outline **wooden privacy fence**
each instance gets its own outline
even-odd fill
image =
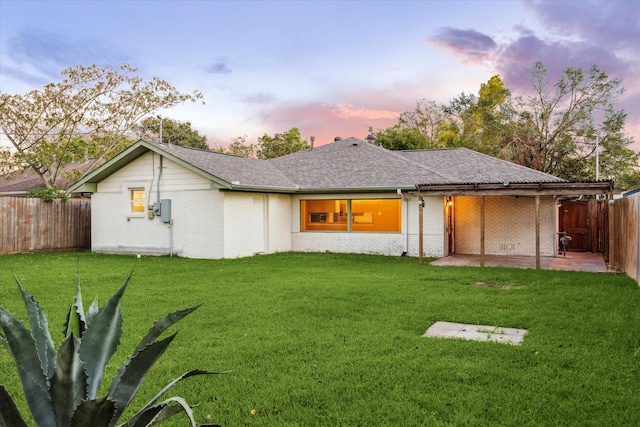
[[[636,193],[615,201],[613,212],[613,235],[614,252],[613,256],[615,266],[637,281],[640,279],[640,264],[637,257],[640,253],[640,230],[638,226],[640,222],[640,193]]]
[[[58,200],[47,202],[37,198],[13,197],[0,197],[0,254],[30,252],[66,251],[75,250],[89,250],[91,244],[90,223],[91,211],[90,199],[70,199],[66,201]]]

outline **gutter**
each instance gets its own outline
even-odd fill
[[[327,194],[336,193],[365,193],[388,192],[396,193],[401,190],[407,191],[411,190],[415,192],[416,186],[399,187],[395,186],[391,187],[384,186],[378,187],[368,186],[370,187],[342,187],[338,188],[334,187],[330,188],[304,187],[299,187],[296,193],[305,194],[316,194],[323,193]]]
[[[333,194],[356,193],[376,193],[380,192],[395,193],[400,190],[403,191],[415,190],[415,186],[401,187],[346,187],[334,188],[302,187],[298,186],[292,187],[267,186],[257,185],[249,185],[241,184],[237,181],[232,181],[229,185],[219,190],[251,191],[252,192],[272,192],[294,194]]]

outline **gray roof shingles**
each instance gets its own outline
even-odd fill
[[[237,182],[245,186],[274,187],[295,189],[296,184],[281,171],[264,161],[251,158],[245,158],[232,155],[182,147],[180,146],[163,144],[158,146],[165,152],[174,156],[209,174],[217,177],[229,183]]]
[[[564,182],[560,178],[464,148],[398,151],[389,150],[360,139],[352,137],[314,148],[267,160],[260,160],[198,150],[172,145],[162,145],[162,150],[177,157],[206,172],[230,183],[238,182],[242,185],[259,187],[303,190],[383,188],[411,188],[418,184],[517,183]]]
[[[518,183],[563,182],[560,178],[464,148],[404,151],[391,151],[356,138],[348,138],[310,150],[306,150],[267,161],[280,169],[303,189],[383,187],[413,187],[417,184],[456,184],[479,183]]]
[[[519,183],[566,182],[554,176],[463,148],[403,151],[392,151],[352,137],[314,148],[267,160],[245,158],[221,153],[164,144],[163,145],[141,141],[139,143],[179,160],[201,171],[206,175],[227,182],[231,188],[270,191],[293,192],[342,190],[367,191],[415,188],[416,184],[437,184],[502,183],[506,182]],[[88,179],[95,182],[105,176],[98,173]]]
[[[483,183],[487,184],[508,182],[515,183],[562,182],[566,181],[552,175],[484,154],[465,148],[449,148],[447,149],[421,150],[403,151],[403,155],[413,158],[418,163],[428,168],[432,168],[447,173],[448,181],[441,183],[452,184]]]

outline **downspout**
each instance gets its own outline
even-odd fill
[[[157,182],[157,202],[159,205],[160,201],[160,183],[163,167],[163,156],[161,155],[160,154],[159,170]]]
[[[148,211],[147,215],[148,219],[152,219],[154,218],[153,207],[150,202],[153,185],[155,177],[155,154],[156,153],[152,152],[152,175],[151,182],[149,188],[147,200],[147,207]]]
[[[170,257],[174,256],[173,255],[174,249],[174,245],[173,241],[174,237],[173,228],[173,224],[174,222],[172,217],[169,222],[170,236]]]
[[[156,205],[158,209],[160,209],[161,203],[160,185],[162,172],[163,168],[163,157],[164,156],[160,155],[159,168],[157,183],[157,200]],[[171,218],[169,222],[170,240],[170,257],[174,256],[173,255],[173,218]],[[154,208],[154,215],[157,212]]]
[[[157,186],[157,202],[159,205],[160,201],[160,179],[162,174],[163,164],[163,156],[159,153],[160,159],[160,166],[158,175]],[[163,127],[162,116],[158,114],[159,124],[159,134],[160,138],[159,141],[159,145],[162,145],[163,139]]]
[[[408,220],[408,198],[403,194],[401,189],[397,189],[397,193],[403,201],[403,210],[402,208],[404,214],[402,231],[403,237],[403,251],[401,256],[406,256],[408,251],[408,225],[409,227]]]

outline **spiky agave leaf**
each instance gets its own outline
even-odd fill
[[[87,395],[88,399],[95,399],[103,374],[104,368],[110,358],[117,348],[122,331],[122,315],[119,302],[122,297],[132,275],[132,272],[121,287],[93,317],[90,325],[83,335],[79,349],[80,357],[85,364],[88,377],[88,390]]]
[[[141,412],[139,417],[132,423],[131,419],[126,425],[136,427],[147,427],[155,424],[181,412],[183,412],[188,416],[191,427],[197,427],[197,424],[193,416],[193,411],[184,399],[176,396],[167,399],[157,404],[152,406]],[[179,406],[171,405],[173,403],[177,404]]]
[[[85,427],[89,426],[94,427],[108,427],[115,412],[115,403],[107,398],[105,395],[96,399],[82,401],[76,410],[69,426],[72,427]]]
[[[74,298],[74,301],[71,306],[64,326],[64,335],[66,339],[73,334],[76,338],[81,338],[85,331],[87,326],[84,311],[79,280],[79,270],[76,274],[76,294]]]
[[[179,382],[187,378],[198,375],[211,375],[224,374],[230,371],[218,372],[214,372],[198,370],[193,370],[186,373],[175,379],[167,385],[155,396],[141,409],[126,423],[120,426],[128,425],[127,426],[133,425],[137,425],[137,420],[148,410],[156,405],[156,404],[165,393]]]
[[[0,306],[0,325],[4,331],[7,346],[15,361],[21,381],[24,394],[34,420],[39,427],[55,427],[55,417],[49,392],[49,381],[42,369],[35,340],[30,331],[9,312]]]
[[[80,360],[78,350],[79,341],[75,336],[71,335],[64,341],[59,350],[57,356],[55,373],[51,381],[51,396],[58,426],[66,426],[70,425],[75,410],[86,397],[87,391],[87,377],[84,367],[84,363]]]
[[[122,364],[115,377],[109,390],[108,397],[116,402],[117,410],[117,417],[121,414],[131,401],[137,392],[147,372],[164,351],[166,347],[161,350],[159,346],[152,345],[161,334],[172,325],[194,311],[203,304],[198,305],[171,313],[156,321],[128,359]],[[171,341],[167,341],[167,346]]]
[[[158,405],[150,408],[141,415],[134,424],[126,423],[129,425],[136,427],[144,427],[148,426],[182,412],[182,408],[180,406],[172,405],[160,406],[162,405]]]
[[[85,320],[86,318],[86,325],[87,329],[90,326],[93,319],[98,312],[99,311],[98,306],[98,297],[96,296],[93,301],[86,313]]]
[[[111,425],[115,425],[123,412],[135,396],[141,384],[149,370],[152,366],[165,351],[177,334],[173,334],[163,340],[152,343],[143,349],[136,352],[134,356],[128,360],[124,372],[119,374],[114,380],[108,393],[107,398],[115,402],[116,410]]]
[[[18,286],[22,296],[28,316],[31,333],[34,339],[39,358],[41,362],[42,371],[49,380],[53,374],[55,367],[55,359],[56,355],[54,346],[49,332],[47,319],[43,310],[39,304],[22,286],[16,275],[13,276]]]
[[[4,387],[0,385],[0,427],[28,427],[17,408],[13,400]]]
[[[194,311],[200,307],[203,304],[201,303],[194,306],[181,310],[170,313],[156,321],[147,334],[141,341],[136,348],[136,352],[143,348],[156,339],[167,329],[175,323]]]

